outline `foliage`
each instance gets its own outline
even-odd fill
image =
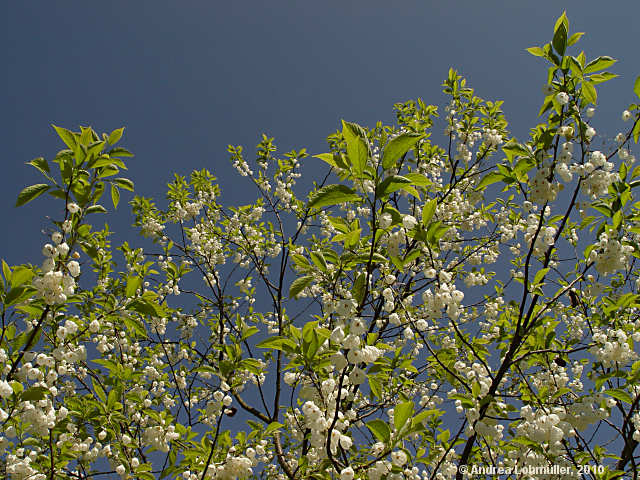
[[[640,434],[640,358],[634,348],[640,340],[639,248],[640,202],[633,202],[640,175],[630,148],[640,135],[640,110],[636,102],[622,114],[630,126],[607,152],[596,151],[592,121],[598,85],[616,76],[606,71],[616,60],[567,54],[583,33],[570,34],[565,14],[556,23],[551,43],[527,50],[550,64],[539,121],[525,142],[511,137],[499,102],[481,100],[454,69],[444,82],[446,148],[439,147],[430,136],[439,110],[419,100],[396,104],[397,125],[369,128],[343,121],[341,130],[328,137],[329,151],[314,156],[329,165],[330,173],[305,196],[295,192],[303,162],[314,161],[304,149],[277,156],[273,139],[263,136],[255,162],[246,162],[242,147],[228,147],[234,167],[255,186],[258,198],[248,205],[225,207],[215,178],[208,170],[194,171],[188,179],[177,175],[168,187],[166,210],[138,195],[130,202],[146,247],[118,246],[127,264],[123,269],[115,259],[108,226],[96,231],[92,222],[108,210],[100,202],[108,189],[113,207],[119,206],[121,189],[134,191],[133,181],[119,176],[131,154],[119,145],[124,129],[100,136],[86,126],[75,132],[54,126],[65,147],[51,162],[40,157],[29,162],[46,180],[21,190],[17,207],[46,193],[64,202],[63,213],[53,220],[42,266],[2,264],[0,359],[0,449],[10,479],[85,479],[102,474],[138,479],[273,478],[462,479],[465,466],[494,465],[506,468],[600,466],[586,473],[597,479],[637,475],[636,452]],[[640,77],[633,90],[640,98]]]

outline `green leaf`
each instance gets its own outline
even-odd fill
[[[366,273],[365,272],[358,273],[354,282],[352,293],[353,293],[353,298],[360,304],[362,301],[364,296],[365,290]]]
[[[75,150],[77,148],[77,144],[76,139],[74,133],[64,128],[56,126],[57,125],[52,125],[54,129],[55,129],[59,136],[63,141],[71,150]]]
[[[11,275],[10,283],[11,287],[16,287],[21,285],[31,280],[35,273],[28,267],[19,266],[15,267]]]
[[[637,97],[640,98],[640,76],[638,76],[635,81],[634,84],[633,90]],[[636,141],[637,143],[637,140]]]
[[[575,33],[569,37],[569,38],[566,45],[571,46],[578,42],[581,37],[586,33],[584,32],[577,32]]]
[[[534,47],[530,47],[525,50],[529,52],[529,53],[535,56],[542,57],[546,56],[544,51],[541,47],[535,46]]]
[[[117,185],[112,184],[111,187],[111,196],[114,208],[117,208],[120,198],[120,194],[119,189],[115,186]]]
[[[389,425],[381,419],[376,419],[371,421],[366,424],[369,429],[376,438],[381,442],[386,443],[390,441],[391,435],[391,431]]]
[[[640,137],[640,121],[637,121],[633,129],[632,133],[634,140],[635,143],[637,144]]]
[[[15,394],[20,394],[23,390],[24,392],[24,387],[22,383],[14,380],[15,381],[11,381],[10,384]]]
[[[399,432],[413,414],[414,409],[414,405],[412,401],[406,401],[408,402],[401,403],[396,406],[394,410],[394,425],[397,431]]]
[[[427,241],[432,247],[437,248],[439,240],[443,237],[450,228],[450,226],[444,225],[441,221],[437,221],[430,224],[427,230]]]
[[[568,31],[566,27],[563,23],[560,23],[555,30],[552,42],[554,48],[559,55],[564,56],[566,49],[567,45],[567,41]]]
[[[291,285],[289,291],[289,298],[294,298],[298,295],[308,286],[312,283],[315,277],[312,275],[307,275],[302,277],[297,278]]]
[[[124,130],[124,126],[120,128],[115,130],[109,135],[108,140],[107,140],[110,145],[115,145],[121,138]]]
[[[33,387],[24,391],[21,396],[21,401],[36,401],[44,399],[47,392],[48,394],[48,389],[41,387]]]
[[[256,344],[257,347],[262,348],[280,350],[295,350],[297,346],[293,341],[288,338],[280,336],[275,336],[266,339]]]
[[[147,333],[143,323],[139,319],[128,317],[123,317],[123,323],[132,331],[136,332],[140,337],[147,338]]]
[[[106,394],[99,382],[94,379],[92,382],[93,387],[96,394],[102,403],[106,403]]]
[[[422,223],[425,227],[429,227],[428,226],[435,213],[437,205],[437,201],[435,198],[425,202],[422,211]]]
[[[425,175],[417,173],[408,173],[403,175],[405,178],[409,179],[412,183],[412,185],[421,186],[428,186],[432,184],[432,183]]]
[[[537,285],[541,283],[543,279],[550,269],[551,268],[543,268],[537,272],[532,283],[532,285]]]
[[[501,148],[507,157],[507,159],[511,161],[517,156],[529,156],[532,154],[527,147],[523,145],[518,143],[514,140],[511,140]]]
[[[585,81],[582,84],[582,88],[581,90],[583,98],[587,101],[595,105],[597,101],[597,93],[595,88],[591,82]]]
[[[316,207],[316,208],[359,200],[360,196],[356,191],[342,184],[335,184],[333,185],[325,186],[314,193],[310,200],[308,207],[311,208]]]
[[[584,69],[584,73],[587,74],[591,73],[608,68],[618,61],[608,56],[600,56],[587,64]]]
[[[268,435],[284,427],[284,425],[278,422],[271,422],[267,427],[265,430],[265,435]]]
[[[107,213],[107,211],[102,205],[98,204],[89,207],[85,210],[85,214],[96,213]]]
[[[311,251],[309,254],[310,258],[312,261],[321,271],[326,272],[327,268],[327,264],[326,260],[320,251],[316,252]]]
[[[32,166],[49,178],[48,175],[50,173],[50,169],[47,161],[43,157],[39,157],[25,163]]]
[[[611,390],[607,390],[603,393],[605,393],[613,398],[626,403],[631,404],[633,403],[633,400],[630,394],[625,391],[621,389],[609,389]]]
[[[569,28],[569,24],[568,19],[566,15],[566,11],[563,11],[562,15],[557,19],[555,24],[554,27],[554,35],[562,25],[565,29],[568,33]]]
[[[504,180],[505,176],[501,173],[493,171],[487,174],[480,182],[476,188],[477,191],[483,190],[485,188],[489,185]]]
[[[412,184],[411,180],[403,176],[397,175],[393,175],[388,177],[382,182],[381,182],[376,189],[376,197],[382,198],[398,190],[402,189],[406,186],[411,186]]]
[[[334,159],[334,155],[331,153],[323,153],[316,155],[312,156],[312,158],[317,158],[322,160],[331,166],[334,167],[338,168],[338,166],[335,160]]]
[[[126,297],[130,298],[135,296],[137,290],[141,287],[142,283],[142,278],[137,275],[129,275],[127,278],[125,293]]]
[[[115,147],[108,152],[108,155],[114,157],[132,157],[134,156],[131,152],[124,148],[120,147]]]
[[[589,77],[589,81],[593,84],[596,85],[602,83],[603,83],[617,77],[619,75],[608,72],[602,72],[604,73],[594,74]]]
[[[27,203],[36,198],[47,191],[50,187],[46,184],[36,184],[25,188],[19,194],[15,206],[18,207]]]
[[[129,179],[120,177],[112,180],[112,182],[121,188],[126,189],[124,190],[134,191],[134,182]]]
[[[356,174],[361,175],[365,168],[368,157],[368,147],[366,139],[366,134],[360,126],[354,123],[343,121],[342,122],[343,127],[342,132],[344,138],[347,144],[347,154],[352,164]]]
[[[386,146],[383,153],[382,162],[382,167],[387,170],[393,167],[398,159],[405,155],[409,149],[413,148],[420,139],[423,138],[423,135],[414,133],[403,133],[392,139]]]

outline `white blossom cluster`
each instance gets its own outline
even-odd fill
[[[443,309],[445,309],[448,316],[454,320],[459,317],[462,306],[462,301],[464,297],[464,293],[456,288],[455,284],[451,283],[451,275],[445,271],[440,271],[440,286],[435,288],[433,292],[429,289],[425,290],[422,295],[422,299],[424,303],[424,308],[428,319],[435,319],[439,318]]]
[[[626,241],[626,238],[621,238],[622,242],[615,237],[612,232],[602,232],[598,241],[595,245],[595,248],[590,252],[588,260],[595,263],[596,270],[602,275],[607,275],[622,269],[626,268],[630,256],[634,250],[633,246],[621,243]]]
[[[48,243],[44,245],[42,252],[45,257],[40,274],[33,278],[32,283],[34,287],[38,290],[38,295],[49,305],[61,304],[66,302],[68,296],[73,295],[76,284],[74,278],[80,276],[80,264],[75,260],[71,260],[66,263],[66,273],[63,269],[69,253],[69,247],[66,242],[63,242],[63,235],[59,232],[53,232],[52,237],[53,245]]]
[[[555,200],[559,189],[559,185],[553,182],[549,166],[545,166],[538,169],[530,184],[530,195],[529,197],[532,202],[541,203],[551,202]]]
[[[577,165],[572,168],[575,172],[584,178],[581,187],[584,193],[594,199],[606,195],[608,191],[609,186],[620,179],[618,173],[612,171],[614,166],[612,162],[609,162],[604,154],[599,151],[592,151],[589,156],[589,160],[583,165]]]
[[[554,244],[554,241],[557,230],[555,226],[545,226],[539,227],[540,217],[535,214],[530,214],[527,218],[526,228],[524,236],[525,241],[529,246],[535,240],[533,247],[533,251],[535,255],[543,255],[549,247]]]
[[[634,352],[631,342],[631,338],[621,329],[612,329],[608,331],[595,330],[592,338],[597,345],[591,348],[591,352],[606,368],[618,365],[622,366],[638,358],[638,354]]]

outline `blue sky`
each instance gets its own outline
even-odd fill
[[[137,154],[128,164],[138,193],[162,199],[174,172],[186,174],[195,168],[207,168],[220,178],[225,202],[240,204],[250,202],[229,165],[226,145],[242,144],[250,156],[262,132],[274,137],[282,152],[306,146],[312,154],[326,151],[325,137],[339,128],[340,118],[371,126],[377,121],[393,122],[393,103],[418,97],[442,107],[446,100],[439,87],[450,66],[462,71],[481,98],[501,100],[513,133],[523,138],[536,121],[546,75],[544,62],[527,54],[524,48],[550,41],[554,21],[566,7],[572,30],[588,32],[578,45],[591,57],[607,54],[621,60],[611,69],[621,77],[600,88],[600,107],[594,123],[598,131],[613,135],[622,127],[620,112],[632,100],[632,82],[639,73],[637,40],[640,36],[640,1],[618,1],[613,8],[597,1],[476,2],[466,1],[323,1],[221,2],[156,0],[95,2],[3,2],[5,23],[1,54],[5,68],[2,106],[0,113],[3,159],[0,218],[9,229],[0,238],[0,256],[12,264],[27,262],[40,263],[40,249],[46,238],[39,232],[48,226],[45,215],[58,215],[61,205],[44,196],[19,210],[13,208],[17,194],[26,185],[40,182],[39,173],[23,164],[36,156],[53,157],[62,146],[49,124],[53,123],[73,129],[89,124],[101,132],[127,126],[122,144]],[[106,218],[115,230],[125,235],[133,219],[124,201],[116,215]]]

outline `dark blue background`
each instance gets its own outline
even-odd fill
[[[221,179],[224,203],[248,203],[256,196],[244,197],[228,161],[227,144],[243,144],[250,158],[262,132],[275,137],[282,151],[306,147],[313,153],[326,152],[325,137],[339,127],[340,117],[371,127],[377,120],[393,121],[393,103],[422,96],[427,103],[446,104],[440,85],[451,65],[462,72],[483,99],[502,99],[512,132],[523,138],[535,123],[547,66],[524,49],[550,40],[554,21],[566,6],[573,31],[587,31],[579,45],[590,58],[605,53],[621,60],[611,69],[622,76],[600,88],[601,107],[593,125],[601,132],[613,135],[622,128],[620,113],[632,99],[632,83],[640,71],[638,52],[640,2],[573,1],[500,2],[386,1],[261,2],[253,1],[157,1],[61,2],[3,2],[5,23],[2,62],[5,68],[1,121],[2,159],[1,218],[6,229],[0,237],[0,255],[11,264],[41,261],[42,229],[49,226],[44,215],[59,216],[63,204],[45,195],[20,210],[13,208],[17,194],[24,186],[41,181],[40,174],[23,163],[40,155],[51,158],[63,147],[49,124],[53,123],[73,129],[89,124],[100,132],[127,126],[122,143],[137,155],[128,164],[138,193],[162,199],[174,171],[183,174],[205,166]],[[132,221],[124,191],[119,213],[105,218],[124,237]]]

